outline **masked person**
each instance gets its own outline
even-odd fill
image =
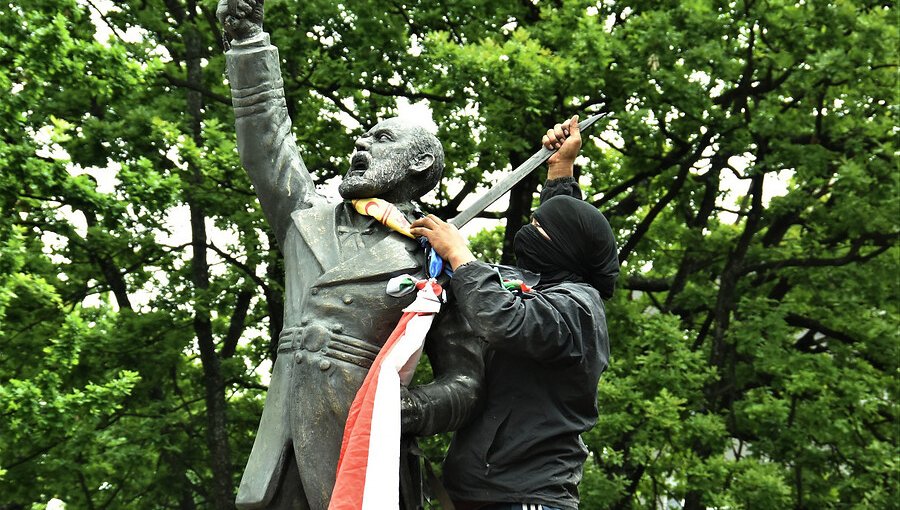
[[[454,435],[443,470],[445,485],[458,510],[501,510],[526,508],[578,509],[578,489],[587,450],[579,435],[597,423],[597,384],[609,360],[609,345],[603,300],[611,298],[619,269],[615,240],[609,223],[597,209],[580,199],[581,193],[572,177],[573,163],[582,142],[575,117],[550,129],[542,141],[546,147],[560,149],[551,160],[541,204],[534,213],[532,223],[522,227],[514,239],[518,267],[541,275],[531,292],[511,292],[501,285],[495,268],[476,259],[457,229],[432,215],[413,222],[412,233],[427,237],[436,251],[448,261],[455,273],[450,283],[461,313],[488,345],[485,370],[486,388],[482,413]]]

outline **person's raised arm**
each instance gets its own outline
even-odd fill
[[[582,144],[582,140],[578,123],[578,114],[548,129],[541,142],[546,149],[559,149],[548,160],[548,168],[547,179],[541,192],[540,201],[542,203],[554,195],[569,195],[581,199],[581,191],[574,177],[574,162],[580,151]]]
[[[294,210],[306,207],[319,198],[315,191],[313,181],[299,153],[291,129],[291,124],[286,105],[281,77],[278,50],[270,44],[268,34],[262,30],[264,0],[219,0],[217,15],[224,27],[231,48],[226,52],[227,72],[232,94],[238,145],[241,162],[251,178],[264,213],[275,233],[279,243],[283,243]]]

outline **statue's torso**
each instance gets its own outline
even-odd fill
[[[359,223],[353,224],[345,205],[326,204],[294,213],[294,223],[285,241],[285,329],[287,334],[296,336],[303,330],[304,350],[317,351],[327,347],[329,339],[354,339],[377,348],[383,344],[401,316],[402,310],[413,301],[414,295],[395,297],[386,294],[388,280],[394,276],[420,273],[424,257],[418,243],[389,230],[378,222],[366,222],[361,229]]]

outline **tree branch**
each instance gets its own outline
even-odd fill
[[[212,243],[207,243],[207,247],[215,252],[225,260],[239,269],[248,277],[265,291],[269,288],[266,282],[262,278],[258,277],[250,267],[236,259],[230,254],[219,248]]]
[[[96,6],[92,0],[86,0],[89,6],[93,9],[112,32],[121,42],[125,42],[123,34],[119,31],[117,26],[110,22],[104,13]]]
[[[852,345],[862,342],[859,338],[854,337],[847,333],[831,328],[816,320],[793,313],[788,313],[784,320],[791,326],[803,328],[820,333],[826,336],[840,341],[846,344]]]
[[[234,356],[237,344],[245,328],[245,321],[250,304],[254,293],[246,289],[239,292],[236,298],[234,309],[230,322],[228,331],[219,352],[220,358],[230,358]]]
[[[670,288],[671,282],[664,279],[652,279],[634,275],[636,276],[628,276],[622,285],[623,288],[630,290],[649,292],[661,292],[668,291]]]
[[[893,244],[885,244],[866,254],[860,254],[861,245],[854,245],[846,255],[840,257],[830,258],[818,258],[814,257],[806,258],[793,258],[776,261],[764,262],[746,266],[742,269],[741,274],[745,274],[753,272],[761,272],[780,269],[787,267],[822,267],[841,266],[856,262],[863,262],[867,261],[887,251]]]
[[[413,92],[400,87],[384,88],[374,87],[370,85],[366,85],[364,88],[375,94],[388,97],[405,97],[411,99],[423,99],[440,102],[448,102],[453,98],[436,94],[424,92]]]
[[[674,181],[669,187],[667,192],[661,199],[656,202],[648,213],[635,229],[622,248],[619,252],[619,259],[620,263],[626,261],[629,255],[647,232],[653,222],[660,213],[677,195],[684,183],[690,166],[686,161],[681,167]]]
[[[459,211],[458,210],[461,203],[466,197],[472,193],[476,187],[476,182],[465,182],[463,188],[451,199],[443,206],[437,209],[436,215],[443,218],[451,217],[457,215]]]
[[[223,104],[230,106],[232,105],[231,100],[225,96],[212,91],[204,87],[189,81],[178,78],[167,72],[162,72],[161,76],[174,86],[189,89],[198,92],[211,99]]]

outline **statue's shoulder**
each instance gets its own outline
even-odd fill
[[[305,204],[291,213],[291,217],[295,224],[302,229],[302,225],[311,226],[330,225],[334,224],[334,220],[345,206],[344,202],[338,201],[337,202],[329,201],[320,195],[316,195],[316,199]]]

